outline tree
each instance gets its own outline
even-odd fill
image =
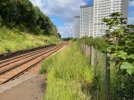
[[[33,6],[31,2],[28,0],[0,0],[0,14],[1,18],[3,21],[2,20],[3,25],[4,25],[10,28],[14,28],[15,27],[22,30],[23,31],[29,31],[35,34],[54,35],[56,36],[58,35],[56,31],[57,31],[57,29],[55,25],[54,26],[50,19],[39,10],[39,8]]]
[[[112,80],[111,79],[113,86],[112,88],[115,90],[111,90],[115,92],[114,95],[116,94],[118,95],[116,99],[119,100],[133,100],[134,98],[133,92],[134,88],[134,83],[133,85],[134,79],[134,25],[127,25],[127,20],[126,18],[122,18],[122,14],[121,14],[117,12],[112,14],[111,13],[111,18],[104,18],[103,20],[108,28],[106,31],[107,33],[107,41],[109,44],[108,52],[109,51],[111,55],[111,62],[114,63],[117,70],[114,77],[116,79]],[[112,96],[115,97],[117,96]]]

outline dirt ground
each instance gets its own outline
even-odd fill
[[[46,86],[45,79],[45,75],[38,75],[34,77],[14,87],[1,93],[0,94],[0,100],[43,100],[44,93]]]

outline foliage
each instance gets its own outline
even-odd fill
[[[35,34],[39,34],[52,35],[58,36],[56,27],[47,16],[42,13],[38,8],[33,6],[31,2],[28,0],[0,0],[0,22],[4,27],[4,25],[8,27],[9,28],[15,28],[13,27],[20,29],[22,31],[26,31],[31,32]],[[2,22],[1,20],[2,18]]]
[[[48,75],[48,79],[47,81],[48,83],[46,91],[45,100],[86,100],[90,99],[90,96],[87,96],[89,91],[88,87],[90,87],[92,82],[92,76],[90,68],[87,59],[82,53],[77,43],[76,42],[71,44],[66,48],[64,50],[53,56],[44,61],[43,65],[41,69],[41,73],[45,73],[47,69]]]
[[[117,64],[119,68],[117,69],[126,69],[126,72],[130,74],[130,75],[134,73],[134,25],[126,25],[127,21],[126,18],[122,18],[120,13],[113,13],[111,16],[111,18],[104,18],[103,21],[106,22],[107,27],[108,25],[107,36],[107,40],[110,45],[109,49],[108,47],[109,52],[113,55],[112,56],[113,61],[115,61],[117,67]],[[131,68],[131,72],[130,70]],[[125,66],[127,67],[124,67]]]
[[[97,49],[103,52],[106,52],[106,50],[108,46],[107,42],[104,40],[106,40],[105,37],[95,37],[97,38],[89,37],[84,37],[80,39],[80,42],[85,44],[89,46],[92,46]]]
[[[20,32],[20,31],[16,29],[12,29],[12,30],[5,27],[1,27],[3,28],[0,28],[0,53],[2,53],[14,51],[18,50],[31,48],[35,47],[48,45],[58,43],[60,42],[60,40],[54,36],[51,36],[47,37],[49,36],[39,35],[34,35],[24,32]]]
[[[127,20],[126,18],[122,18],[122,14],[118,13],[115,13],[111,14],[111,18],[104,18],[103,21],[107,23],[106,24],[108,28],[106,31],[107,32],[106,37],[107,35],[107,41],[109,44],[109,48],[107,49],[108,51],[111,55],[111,63],[112,61],[111,67],[115,66],[116,70],[115,72],[110,72],[113,73],[111,77],[112,77],[111,82],[111,91],[113,92],[111,95],[111,96],[113,99],[113,100],[117,99],[118,100],[133,100],[134,98],[134,62],[134,25],[127,25]]]
[[[74,39],[72,37],[68,37],[66,38],[62,38],[62,40],[67,41]]]
[[[106,51],[111,54],[110,68],[110,95],[112,96],[110,96],[112,100],[133,100],[134,98],[134,75],[134,25],[127,25],[127,20],[126,18],[122,18],[122,15],[119,13],[114,13],[108,18],[104,18],[103,21],[107,23],[105,23],[107,27],[106,33],[108,33],[103,37],[96,38],[88,37],[84,37],[80,40],[81,42],[90,46],[92,46],[96,49],[100,51]],[[102,75],[105,74],[103,69],[102,68],[99,63],[102,61],[103,61],[103,65],[105,62],[103,59],[98,57],[96,52],[92,55],[95,55],[95,64],[93,68],[95,68],[94,72],[97,73],[94,78],[95,83],[99,91],[99,93],[101,97],[101,99],[104,99],[103,96],[105,93],[106,92],[102,90],[106,88],[103,86],[105,78],[106,77]],[[100,53],[101,55],[101,52],[97,52]],[[101,61],[99,61],[100,59],[101,59]]]

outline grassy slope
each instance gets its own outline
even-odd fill
[[[92,76],[91,71],[89,65],[89,63],[86,58],[82,53],[79,47],[76,43],[74,43],[69,46],[69,47],[65,49],[61,52],[51,57],[44,61],[44,62],[41,69],[41,73],[49,72],[48,73],[48,82],[45,98],[45,100],[89,100],[90,98],[90,96],[85,95],[82,91],[82,87],[84,87],[87,83],[88,85],[92,83]]]
[[[40,46],[47,45],[55,43],[59,43],[60,41],[59,39],[53,36],[47,37],[49,36],[39,35],[41,36],[33,35],[28,33],[22,32],[19,31],[14,29],[12,30],[8,29],[3,27],[4,28],[0,28],[0,53],[2,53],[14,51],[18,50],[31,48]]]

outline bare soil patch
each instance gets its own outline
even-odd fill
[[[0,100],[43,100],[44,92],[46,86],[45,77],[44,75],[38,75],[34,77],[16,86],[9,90],[5,91],[0,94]]]

